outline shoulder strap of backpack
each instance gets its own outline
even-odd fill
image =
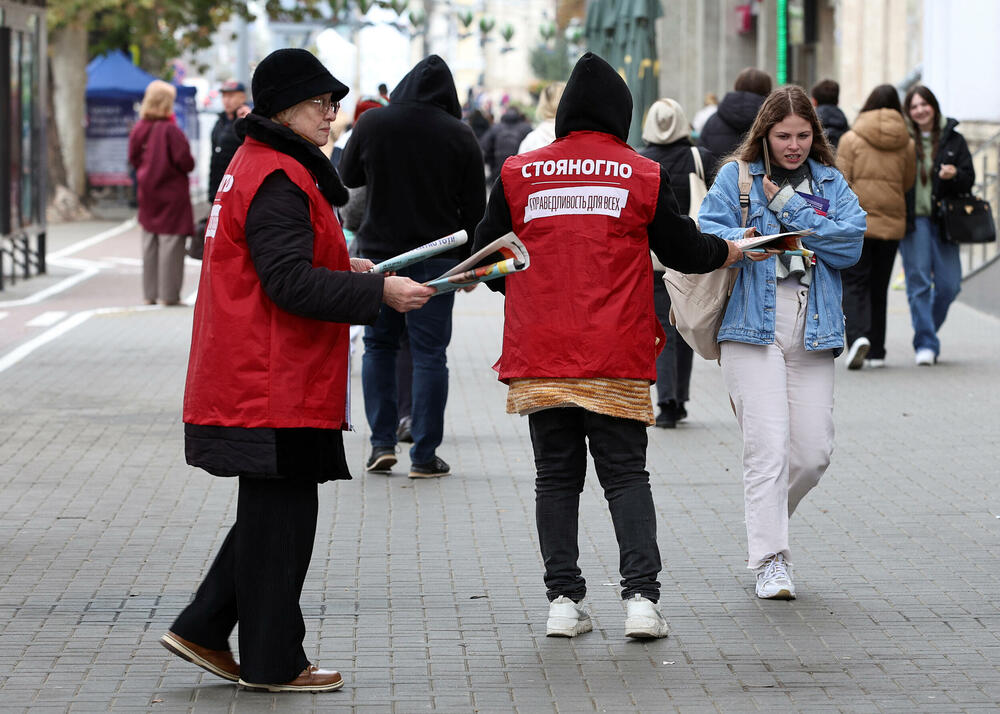
[[[752,178],[750,174],[748,162],[738,159],[737,162],[739,171],[738,178],[739,200],[741,211],[741,226],[746,226],[748,218],[750,191],[752,184]]]
[[[704,173],[702,161],[697,147],[693,146],[692,145],[691,150],[694,161],[695,169],[697,176],[704,181],[705,178]]]

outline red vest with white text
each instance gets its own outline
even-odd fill
[[[637,154],[631,147],[609,134],[579,130],[541,149],[507,159],[500,172],[515,234],[523,241],[531,259],[529,269],[505,277],[505,321],[502,356],[495,367],[502,382],[515,378],[623,378],[656,380],[655,360],[664,343],[664,333],[656,317],[653,302],[653,276],[646,228],[655,214],[660,178],[660,165]]]
[[[208,224],[194,322],[184,401],[183,421],[203,425],[286,428],[305,427],[336,429],[347,428],[346,408],[350,325],[309,319],[282,311],[265,293],[253,265],[245,236],[245,221],[250,204],[266,176],[280,169],[308,196],[314,233],[313,266],[337,270],[351,269],[343,233],[331,207],[319,191],[310,172],[296,160],[248,137],[235,155],[217,193]]]

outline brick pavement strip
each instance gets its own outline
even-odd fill
[[[674,431],[650,430],[649,465],[659,516],[664,611],[673,628],[668,639],[644,644],[623,639],[614,533],[596,480],[591,474],[582,499],[581,556],[596,631],[570,641],[544,637],[546,605],[533,518],[533,468],[525,420],[503,413],[504,391],[489,368],[499,351],[500,298],[482,289],[457,299],[446,438],[440,454],[453,465],[453,476],[424,483],[405,479],[406,453],[392,476],[364,476],[365,437],[357,354],[352,384],[357,432],[346,439],[356,479],[321,488],[321,513],[312,569],[302,599],[308,629],[306,653],[345,673],[345,690],[325,695],[267,695],[243,692],[164,652],[155,641],[190,597],[235,514],[235,484],[184,466],[179,413],[192,311],[177,309],[93,316],[0,376],[0,711],[95,711],[614,712],[799,710],[804,711],[989,711],[1000,707],[1000,495],[997,464],[1000,457],[1000,322],[958,304],[944,327],[942,363],[930,369],[912,367],[905,299],[891,294],[889,369],[837,374],[837,446],[832,468],[792,521],[799,600],[789,603],[757,601],[745,565],[738,435],[715,364],[696,365],[689,420]]]

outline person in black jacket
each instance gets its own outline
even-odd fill
[[[439,56],[433,54],[419,62],[395,87],[390,105],[364,114],[358,121],[341,158],[339,170],[347,187],[368,186],[368,198],[364,217],[356,236],[360,255],[378,262],[465,228],[471,238],[486,206],[482,153],[471,128],[461,121],[461,107],[451,70]],[[365,330],[362,375],[366,414],[371,431],[372,453],[366,467],[369,472],[387,473],[396,462],[398,417],[395,369],[402,332],[408,333],[413,365],[410,478],[447,476],[451,468],[435,453],[443,438],[448,382],[446,349],[450,341],[454,292],[435,297],[421,309],[404,315],[391,309],[383,309],[376,323]],[[437,277],[469,255],[468,244],[398,271],[421,283]]]
[[[703,169],[713,165],[714,158],[706,149],[693,147],[690,140],[690,126],[682,107],[674,99],[664,98],[654,103],[648,110],[642,136],[647,145],[639,154],[658,162],[665,169],[680,210],[690,214],[690,191],[689,174],[696,173],[693,151],[698,151]],[[656,427],[673,428],[688,415],[684,404],[688,401],[693,358],[693,350],[683,339],[669,320],[671,303],[663,281],[663,266],[654,257],[654,300],[657,316],[666,334],[666,343],[656,362],[657,374],[656,390],[659,412],[656,418]]]
[[[490,127],[480,139],[484,160],[490,171],[489,180],[493,181],[498,176],[504,161],[511,156],[517,154],[521,142],[531,130],[531,126],[526,120],[523,114],[514,107],[509,107],[501,117],[499,122]]]
[[[233,180],[223,185],[214,202],[196,308],[184,405],[185,454],[187,462],[217,476],[238,477],[237,518],[194,598],[159,641],[168,650],[218,676],[254,690],[318,692],[336,690],[344,684],[340,673],[311,665],[302,646],[305,630],[299,600],[312,552],[318,508],[318,483],[350,477],[341,433],[347,428],[348,325],[375,322],[382,304],[400,313],[422,306],[434,291],[404,277],[365,273],[372,262],[348,256],[344,238],[330,205],[348,194],[320,147],[328,140],[332,120],[347,89],[306,49],[283,49],[261,60],[252,79],[256,110],[236,124],[237,137],[247,137],[231,164]],[[240,664],[229,649],[229,636],[238,623]]]
[[[699,146],[709,151],[715,158],[719,165],[705,166],[710,180],[714,180],[715,173],[725,158],[738,147],[743,137],[751,127],[764,100],[771,90],[771,78],[766,72],[749,66],[741,71],[734,82],[734,91],[728,92],[719,104],[716,112],[707,120],[699,137]]]
[[[820,120],[824,133],[832,147],[836,150],[839,144],[840,138],[850,129],[845,114],[838,108],[839,96],[839,84],[833,80],[825,79],[815,85],[810,92],[817,115]]]
[[[944,240],[940,220],[940,200],[969,193],[975,181],[975,172],[969,148],[963,136],[955,130],[958,120],[943,117],[936,96],[925,86],[917,85],[907,92],[903,105],[914,139],[917,165],[916,185],[907,194],[907,232],[899,247],[906,279],[906,289],[914,332],[913,343],[916,365],[927,366],[936,364],[940,351],[939,331],[961,286],[961,267],[958,246]]]
[[[237,136],[234,130],[235,121],[249,113],[250,109],[246,102],[246,90],[242,83],[232,79],[226,81],[220,89],[223,107],[211,132],[211,152],[207,199],[210,204],[214,199],[225,172],[236,151],[242,143],[242,138]]]

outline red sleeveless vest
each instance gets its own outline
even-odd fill
[[[349,257],[340,224],[306,168],[292,158],[248,137],[235,155],[215,198],[209,221],[196,306],[182,417],[187,424],[284,428],[305,427],[340,429],[348,427],[347,408],[349,325],[315,320],[291,314],[277,307],[265,293],[253,265],[245,237],[245,222],[248,209],[264,178],[280,169],[308,196],[314,233],[313,266],[338,270],[350,270]]]
[[[660,178],[660,165],[637,154],[631,147],[611,135],[598,132],[576,131],[541,149],[507,159],[501,172],[514,232],[524,243],[530,255],[530,268],[505,278],[505,318],[502,356],[495,366],[502,382],[515,378],[626,378],[656,380],[655,360],[666,339],[654,312],[652,270],[646,228],[655,214]]]

